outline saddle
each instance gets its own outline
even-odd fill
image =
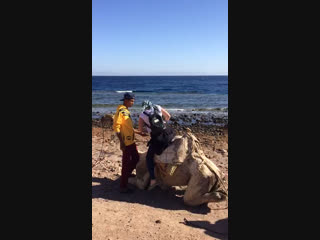
[[[172,140],[169,146],[159,155],[155,154],[154,157],[154,161],[157,163],[169,164],[174,165],[181,165],[185,160],[188,154],[188,140],[187,136],[175,136]]]

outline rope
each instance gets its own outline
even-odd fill
[[[92,168],[99,164],[101,164],[101,161],[104,160],[105,154],[104,150],[103,152],[104,139],[104,135],[105,129],[103,127],[102,119],[100,119],[100,121],[102,132],[102,140],[101,149],[98,157],[95,161],[95,162],[92,167]]]
[[[100,159],[98,160],[103,160],[104,158],[105,153],[104,153],[103,149],[104,141],[104,135],[105,129],[103,127],[102,120],[100,120],[101,126],[102,130],[103,128],[102,133],[102,143],[100,153],[98,158]]]

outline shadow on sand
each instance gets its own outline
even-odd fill
[[[132,203],[137,203],[159,208],[170,210],[186,210],[198,214],[207,214],[212,210],[205,204],[195,207],[186,206],[183,201],[182,196],[175,196],[178,195],[183,195],[184,191],[171,189],[164,191],[157,187],[150,191],[145,190],[141,190],[132,186],[129,187],[135,190],[130,194],[119,193],[120,178],[114,180],[106,178],[99,178],[93,177],[92,180],[93,185],[92,188],[92,198],[100,198],[108,200],[121,201]]]
[[[216,221],[214,224],[213,224],[207,221],[189,221],[185,219],[185,222],[181,222],[188,226],[194,227],[196,228],[205,229],[205,233],[208,234],[208,235],[218,239],[224,240],[228,239],[228,218],[227,218]]]

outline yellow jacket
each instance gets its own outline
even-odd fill
[[[113,130],[118,133],[120,133],[121,137],[124,142],[126,146],[133,144],[135,142],[134,137],[134,132],[133,125],[129,110],[128,110],[126,106],[122,105],[119,105],[115,114],[113,121]]]

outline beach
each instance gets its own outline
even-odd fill
[[[202,202],[227,198],[228,174],[228,39],[228,1],[92,1],[92,80],[91,84],[92,154],[92,240],[197,240],[228,239],[228,201],[205,203],[195,207],[188,206],[183,202],[184,193],[186,203],[190,205],[198,205]],[[130,179],[132,184],[136,179],[140,188],[129,184],[134,193],[120,193],[120,181],[122,166],[122,154],[119,140],[112,128],[113,117],[119,109],[123,117],[117,118],[123,132],[129,132],[122,135],[127,144],[131,144],[134,137],[138,152],[147,153],[150,136],[131,135],[129,117],[134,128],[138,130],[139,115],[150,108],[152,112],[155,106],[160,109],[167,124],[173,128],[179,137],[169,143],[169,147],[156,163],[155,175],[160,184],[150,191],[141,189],[140,178],[144,170],[144,162],[138,162],[138,177]],[[71,112],[74,103],[67,102]],[[172,185],[180,184],[185,186],[162,186],[165,184]],[[121,109],[120,105],[125,105],[128,109]],[[140,155],[144,161],[145,155]],[[158,150],[155,142],[154,149]]]
[[[178,239],[202,240],[211,239],[228,239],[228,215],[227,202],[205,204],[197,207],[190,207],[183,204],[183,191],[172,188],[166,191],[156,188],[152,191],[140,190],[131,185],[135,189],[133,194],[119,194],[119,179],[121,172],[121,154],[119,141],[112,129],[112,119],[109,114],[103,117],[92,119],[92,240],[109,239],[121,239],[125,240],[140,239],[155,239],[159,240]],[[226,182],[228,182],[228,120],[224,117],[217,117],[199,113],[191,114],[173,114],[172,118],[168,124],[175,129],[178,135],[183,135],[186,127],[190,128],[193,134],[198,138],[201,147],[207,157],[224,173]],[[137,147],[140,152],[147,151],[147,143],[149,138],[135,134]],[[133,120],[136,128],[137,121]]]

